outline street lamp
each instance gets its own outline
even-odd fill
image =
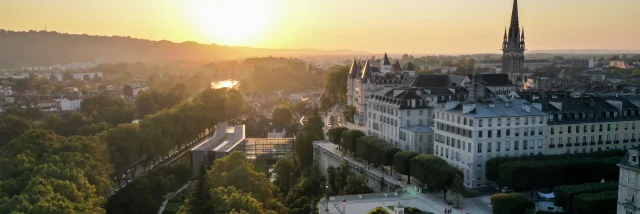
[[[346,214],[346,195],[345,198],[343,200],[343,213]]]
[[[327,211],[329,211],[328,207],[329,195],[329,191],[328,187],[329,188],[328,184],[325,185],[326,202],[325,211],[329,212]]]

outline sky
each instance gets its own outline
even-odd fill
[[[134,0],[110,0],[106,1],[82,0],[0,0],[0,28],[10,30],[45,30],[78,34],[128,36],[156,40],[168,40],[176,42],[191,41],[224,45],[266,48],[308,48],[329,50],[342,49],[365,51],[375,53],[488,53],[499,52],[504,28],[509,25],[513,0]],[[525,29],[528,50],[586,49],[611,49],[640,50],[640,0],[519,0],[520,23]]]

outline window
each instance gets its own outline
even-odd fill
[[[625,125],[624,129],[627,130],[628,130],[628,123],[625,123]]]
[[[497,130],[497,136],[496,134],[497,138],[499,138],[501,137],[501,130]]]
[[[516,120],[515,125],[519,125],[519,118],[516,118]]]
[[[490,130],[488,130],[487,138],[492,138],[492,131]]]
[[[619,130],[619,124],[616,123],[615,126],[615,131]]]
[[[573,127],[569,126],[568,127],[567,133],[571,133],[572,132],[572,128]]]
[[[490,142],[488,142],[487,145],[487,152],[491,152],[492,143]]]
[[[528,133],[528,128],[524,128],[524,136],[528,136],[529,132]]]
[[[530,128],[530,136],[534,136],[535,134],[535,129],[534,128]]]
[[[580,131],[579,126],[576,125],[575,127],[576,133],[580,133]]]
[[[511,146],[510,142],[506,141],[505,144],[505,151],[510,151],[510,144]]]
[[[538,128],[539,135],[543,135],[543,129],[542,128]]]
[[[554,145],[554,140],[552,137],[550,140],[550,145]]]
[[[509,137],[510,135],[510,129],[507,129],[506,132],[506,137]]]
[[[507,118],[506,121],[506,125],[509,126],[510,126],[511,120],[511,118]]]
[[[472,119],[470,119],[469,122],[469,126],[473,126],[474,124],[473,125],[474,120]]]
[[[554,133],[554,129],[552,126],[550,129],[550,134],[553,135]]]
[[[543,139],[539,139],[538,142],[538,148],[542,148],[542,143],[543,145],[542,140]]]
[[[502,120],[501,119],[497,119],[497,126],[501,126],[501,122]]]
[[[478,131],[477,134],[478,134],[478,138],[482,138],[483,136],[482,137],[483,133],[482,135],[483,131]]]
[[[532,117],[531,120],[532,118],[532,124],[535,124],[536,122],[536,117]]]
[[[558,144],[561,145],[562,145],[562,139],[560,136],[558,139]]]
[[[499,152],[501,148],[501,142],[497,142],[497,150],[495,150]]]
[[[568,137],[567,139],[567,143],[570,144],[571,142],[571,137]],[[577,139],[577,138],[576,137],[576,139]]]
[[[595,125],[591,125],[591,132],[595,132]]]
[[[492,125],[492,119],[489,119],[488,122],[488,126],[491,127]]]
[[[483,120],[481,119],[479,119],[479,127],[483,127]]]
[[[478,153],[482,153],[482,144],[480,143],[478,143],[477,150]]]
[[[523,140],[523,149],[526,150],[527,148],[527,140]]]
[[[528,125],[528,117],[525,117],[524,120],[524,124],[527,125]]]
[[[518,137],[519,135],[519,130],[520,129],[516,128],[514,134],[515,132],[515,136]]]
[[[514,150],[518,150],[519,148],[519,142],[518,141],[514,141]]]
[[[611,131],[611,124],[607,124],[607,131]]]

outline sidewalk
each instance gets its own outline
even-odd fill
[[[417,186],[413,185],[414,179],[412,179],[412,185],[406,184],[406,175],[395,174],[395,175],[390,174],[389,168],[385,168],[386,173],[377,168],[369,166],[367,164],[357,161],[350,155],[345,153],[342,157],[352,168],[364,170],[368,174],[379,177],[383,177],[385,181],[402,187],[405,191],[403,194],[411,195],[415,196],[415,200],[411,199],[404,199],[403,204],[407,203],[423,210],[435,213],[443,213],[445,209],[452,209],[452,214],[465,214],[469,213],[476,214],[491,214],[491,207],[486,203],[483,197],[460,199],[459,204],[463,209],[457,210],[445,203],[442,197],[437,195],[442,195],[442,193],[419,193],[417,190]],[[340,211],[336,213],[341,213],[341,207],[334,207],[330,205],[329,207],[331,211]],[[455,203],[456,199],[452,194],[448,194],[447,199]],[[337,149],[328,150],[338,156],[342,155]],[[397,179],[398,175],[401,179]],[[354,203],[350,206],[353,207]]]
[[[158,212],[158,214],[162,214],[163,213],[166,206],[169,201],[169,200],[182,191],[188,187],[191,183],[191,181],[189,181],[189,182],[181,187],[176,191],[168,194],[168,196],[165,196],[165,199],[162,204]]]

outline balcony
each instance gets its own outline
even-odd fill
[[[586,142],[582,142],[582,144],[580,145],[585,146],[589,144]]]
[[[609,140],[604,143],[608,145],[612,143],[613,142]]]
[[[567,143],[566,146],[567,147],[572,147],[572,144],[571,143]]]
[[[602,141],[598,141],[598,143],[596,144],[601,145],[605,143]]]
[[[615,144],[619,144],[621,142],[618,140],[616,140],[612,143]]]
[[[562,144],[558,144],[558,148],[561,148],[565,146]]]
[[[574,143],[574,146],[580,146],[581,144],[579,143]],[[587,145],[586,141],[585,143],[582,143],[585,145]]]
[[[636,142],[636,139],[631,139],[632,144],[634,142]]]
[[[596,142],[590,142],[589,145],[596,145]]]
[[[549,145],[549,148],[555,148],[555,145],[551,144],[553,145]]]

